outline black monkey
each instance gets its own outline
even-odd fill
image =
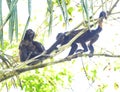
[[[34,31],[32,29],[28,29],[25,34],[24,38],[23,39],[20,43],[19,48],[19,53],[21,62],[23,62],[36,56],[41,54],[45,49],[43,45],[42,44],[38,42],[33,40],[35,35]],[[29,63],[31,64],[35,64],[38,62],[32,62],[34,63]]]
[[[90,51],[89,57],[90,55],[90,57],[93,56],[94,50],[93,43],[94,43],[98,40],[99,36],[99,34],[102,30],[102,22],[105,17],[106,20],[107,16],[106,18],[106,13],[103,11],[102,11],[99,16],[98,26],[97,29],[93,30],[89,30],[84,33],[84,34],[79,37],[72,43],[70,53],[69,51],[69,55],[75,54],[74,53],[75,51],[86,52],[88,51],[88,47]],[[47,50],[48,55],[50,53],[55,49],[57,49],[57,45],[60,45],[58,44],[62,45],[67,44],[75,35],[76,37],[76,33],[77,35],[82,29],[81,30],[77,30],[73,31],[68,35],[65,34],[68,32],[63,33],[59,33],[56,38],[57,41]],[[77,43],[80,43],[83,48],[84,49],[81,49],[77,50],[78,46]],[[87,47],[86,42],[90,42],[89,43]]]

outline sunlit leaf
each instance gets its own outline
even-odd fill
[[[10,16],[8,17],[9,19],[9,38],[11,43],[13,39],[14,29],[16,32],[16,28],[13,27],[17,26],[18,28],[18,24],[19,23],[15,22],[16,18],[15,13],[16,13],[17,3],[18,0],[12,0],[14,1],[7,0],[8,8],[9,8]],[[18,32],[18,29],[17,30]],[[17,32],[17,34],[18,34],[18,33]]]
[[[65,0],[57,0],[58,2],[59,7],[60,6],[64,19],[64,20],[67,26],[68,22],[68,15],[66,2]]]
[[[72,15],[72,11],[73,13],[74,9],[73,7],[69,7],[68,10],[69,15],[73,16]]]
[[[96,77],[97,71],[95,70],[90,71],[92,72],[94,77]]]
[[[18,40],[18,17],[17,13],[18,15],[17,8],[16,6],[15,10],[14,14],[15,13],[14,17],[15,16],[14,22],[15,24],[15,32],[16,40]]]
[[[119,87],[119,84],[115,82],[114,85],[114,89],[116,89],[116,91]]]
[[[3,24],[2,17],[2,0],[0,0],[0,26],[4,25]],[[1,29],[0,32],[0,44],[3,49],[3,29]]]
[[[60,21],[62,21],[62,15],[60,15],[59,18]]]
[[[84,20],[87,19],[88,23],[87,25],[89,29],[90,27],[90,22],[89,13],[88,0],[81,0],[81,4],[83,9],[82,8],[83,12],[83,16]],[[84,13],[85,13],[85,14],[84,15]]]
[[[22,40],[24,36],[27,28],[29,24],[31,16],[31,5],[32,1],[30,0],[28,0],[28,17],[24,30],[22,37]]]
[[[50,16],[49,19],[49,28],[48,32],[50,33],[52,31],[52,27],[53,17],[53,4],[52,0],[47,0],[48,7],[47,11],[48,11]]]

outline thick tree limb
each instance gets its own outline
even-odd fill
[[[70,60],[80,57],[86,57],[90,55],[88,54],[84,54],[79,53],[69,56],[57,61],[51,62],[40,64],[33,66],[27,66],[25,67],[24,65],[24,68],[20,68],[8,69],[0,70],[0,73],[4,73],[2,75],[1,77],[1,74],[0,75],[0,82],[1,82],[7,79],[20,74],[27,71],[36,69],[46,67],[52,65],[53,65],[64,62],[68,61],[72,61]],[[107,57],[116,58],[120,58],[120,55],[116,55],[104,54],[94,54],[94,56],[100,56]]]

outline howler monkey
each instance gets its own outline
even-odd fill
[[[43,45],[42,44],[38,42],[33,40],[35,35],[34,31],[32,29],[28,29],[25,34],[25,35],[23,39],[20,43],[19,48],[19,53],[21,62],[23,62],[36,56],[41,54],[45,49]],[[29,63],[32,64],[36,64],[36,62],[32,62],[34,63]]]
[[[88,30],[79,37],[72,43],[70,53],[69,51],[69,55],[75,54],[74,53],[75,51],[86,52],[87,52],[89,48],[90,52],[89,56],[91,56],[89,57],[93,56],[94,50],[93,43],[94,43],[98,40],[99,36],[99,34],[102,30],[102,24],[104,17],[106,20],[107,16],[106,18],[106,14],[103,10],[99,15],[98,27],[94,30]],[[66,44],[75,36],[79,33],[82,29],[81,30],[77,30],[73,31],[68,35],[65,34],[68,32],[63,33],[59,33],[56,38],[56,41],[47,51],[48,54],[52,52],[53,50],[57,49],[57,45],[62,45]],[[80,43],[83,48],[84,49],[81,49],[77,50],[78,46],[77,43]],[[86,42],[88,42],[88,46],[87,47]]]

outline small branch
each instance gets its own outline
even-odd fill
[[[111,14],[113,10],[116,6],[118,4],[119,0],[117,0],[112,7],[108,12],[108,16],[111,15]]]
[[[119,14],[120,12],[119,10],[119,12],[115,12],[111,13],[111,15],[115,14]]]

